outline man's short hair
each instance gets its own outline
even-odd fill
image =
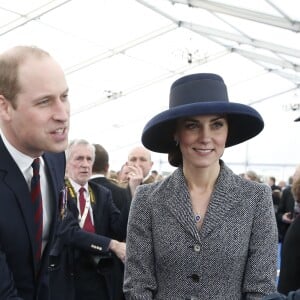
[[[108,153],[105,149],[104,147],[99,144],[94,144],[95,150],[95,160],[92,168],[92,172],[95,173],[102,173],[107,171],[107,169],[109,162],[109,157]]]

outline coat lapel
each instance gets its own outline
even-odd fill
[[[224,219],[229,218],[230,211],[236,206],[239,200],[233,196],[235,187],[233,179],[234,175],[230,169],[221,161],[221,168],[220,173],[217,179],[215,186],[208,208],[204,221],[203,225],[200,232],[201,237],[205,238],[207,236],[214,230],[218,230],[220,224],[222,224]]]
[[[221,160],[221,169],[208,207],[201,230],[199,232],[195,225],[190,196],[189,194],[187,185],[181,168],[177,168],[171,176],[164,194],[165,199],[163,200],[167,208],[173,215],[192,236],[197,239],[202,239],[206,237],[222,223],[224,218],[228,218],[229,212],[237,205],[238,199],[233,196],[234,185],[233,182],[233,173],[226,167]]]
[[[199,238],[198,232],[196,227],[194,221],[191,203],[190,197],[184,176],[181,168],[177,168],[171,176],[165,191],[164,195],[165,199],[162,200],[165,202],[166,209],[169,210],[178,221],[192,236],[198,240]]]

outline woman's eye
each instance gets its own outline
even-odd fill
[[[191,122],[185,124],[185,128],[190,129],[192,129],[197,128],[197,124],[195,123],[189,123]]]
[[[216,122],[212,124],[212,127],[217,129],[222,127],[223,125],[223,123],[221,122]]]

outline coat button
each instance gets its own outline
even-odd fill
[[[199,253],[201,248],[200,249],[200,245],[194,245],[194,251],[198,253]]]
[[[192,273],[191,278],[193,281],[194,282],[199,282],[199,278],[200,279],[198,275],[197,274],[193,274]]]

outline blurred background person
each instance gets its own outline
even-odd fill
[[[276,215],[277,222],[278,226],[279,238],[280,243],[283,243],[285,236],[286,233],[290,225],[293,221],[294,219],[293,217],[294,213],[295,201],[294,196],[292,192],[292,186],[294,181],[297,181],[300,177],[300,165],[298,165],[295,169],[295,171],[292,177],[289,181],[290,184],[283,190]]]
[[[248,170],[244,175],[244,179],[245,178],[252,181],[259,182],[259,183],[261,182],[260,178],[257,174],[257,173],[252,170]]]
[[[126,211],[125,213],[128,215],[131,200],[126,189],[120,187],[113,181],[107,178],[107,176],[109,169],[109,155],[107,151],[104,147],[99,144],[94,144],[95,150],[95,158],[92,169],[92,175],[89,181],[98,184],[107,188],[111,191],[113,200],[115,204],[120,211]],[[122,261],[117,257],[113,255],[114,261],[114,272],[113,270],[114,281],[113,279],[115,293],[114,300],[118,300],[125,299],[122,288],[123,286],[124,269],[124,265]],[[123,225],[127,228],[127,222]]]
[[[70,142],[66,152],[67,166],[67,174],[66,183],[68,194],[68,207],[74,216],[78,220],[80,227],[86,231],[97,234],[102,241],[101,247],[103,252],[101,255],[92,255],[88,251],[74,248],[73,271],[75,294],[75,299],[80,300],[116,300],[115,293],[114,273],[115,269],[113,266],[114,261],[111,257],[113,252],[121,261],[124,261],[126,247],[125,243],[118,241],[124,241],[126,234],[126,227],[128,215],[128,211],[119,212],[112,199],[112,194],[110,190],[89,180],[92,174],[92,169],[95,158],[95,146],[82,139],[78,139]]]
[[[284,294],[288,294],[290,291],[294,291],[300,288],[300,177],[294,179],[292,186],[292,193],[295,200],[295,204],[292,216],[291,215],[292,222],[287,231],[282,245],[282,249],[280,271],[278,286],[278,291]]]
[[[133,197],[137,187],[142,184],[151,183],[154,181],[152,177],[148,178],[151,169],[153,165],[151,158],[151,152],[143,146],[137,146],[130,150],[128,157],[127,162],[123,165],[119,175],[119,179],[122,185],[127,187],[131,199]]]

